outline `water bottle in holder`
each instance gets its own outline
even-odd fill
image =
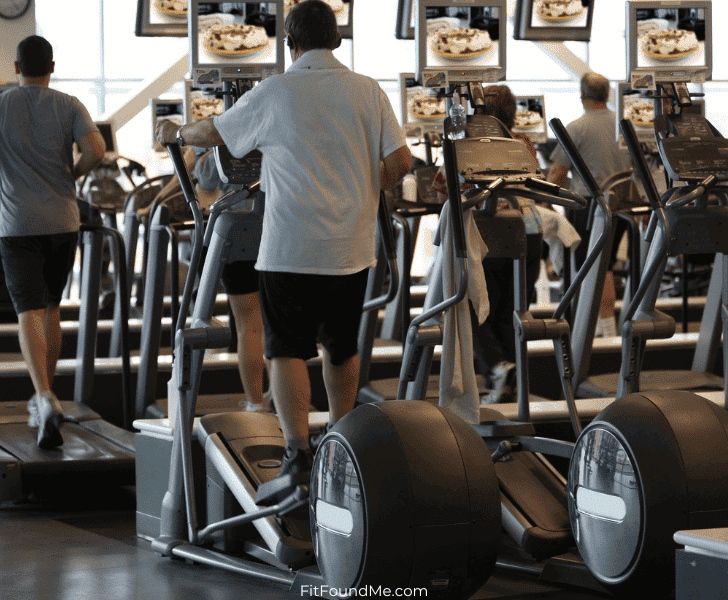
[[[453,102],[450,109],[451,127],[449,133],[450,139],[455,140],[466,138],[466,110],[464,106],[458,102]]]

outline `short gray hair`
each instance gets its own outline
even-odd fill
[[[591,72],[582,76],[581,81],[581,94],[583,98],[591,99],[600,102],[605,102],[608,100],[610,92],[610,84],[608,79],[601,75],[593,72]]]

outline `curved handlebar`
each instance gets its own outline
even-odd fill
[[[184,328],[188,314],[194,285],[194,275],[198,272],[201,260],[204,234],[204,221],[188,170],[182,156],[180,148],[177,142],[165,145],[172,160],[174,169],[179,181],[187,203],[192,211],[194,222],[193,244],[189,268],[189,273],[193,276],[188,276],[185,285],[176,326],[177,330]]]
[[[671,199],[666,203],[666,207],[671,208],[676,208],[684,206],[696,200],[717,184],[718,180],[714,175],[710,175],[698,185],[695,189],[688,193],[677,198]]]
[[[560,205],[566,208],[579,210],[587,208],[588,204],[588,200],[582,196],[573,192],[546,181],[535,179],[530,179],[526,181],[526,186],[533,195],[533,199],[537,201]]]

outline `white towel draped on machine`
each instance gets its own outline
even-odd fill
[[[489,314],[489,303],[482,262],[488,250],[479,233],[471,209],[464,213],[467,250],[467,290],[464,300],[444,313],[443,327],[444,333],[442,356],[447,358],[441,361],[440,372],[440,405],[449,409],[469,423],[478,423],[480,416],[480,402],[474,366],[472,336],[468,299],[472,304],[481,324]],[[456,293],[457,261],[450,223],[451,212],[449,201],[443,207],[439,223],[440,246],[436,248],[431,270],[432,276],[425,302],[424,311]]]

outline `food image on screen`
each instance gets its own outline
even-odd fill
[[[446,105],[445,98],[438,99],[436,96],[428,94],[420,88],[416,89],[408,90],[407,109],[409,115],[416,119],[435,120],[446,118]]]
[[[705,17],[703,9],[679,9],[668,8],[637,11],[636,29],[637,63],[636,67],[653,67],[658,68],[667,64],[702,66],[706,65],[705,48]]]
[[[658,31],[646,33],[643,39],[643,51],[650,57],[662,60],[672,60],[685,57],[698,51],[698,41],[695,33],[691,31],[687,31],[679,29],[667,29]]]
[[[203,119],[215,115],[220,115],[223,111],[223,100],[220,98],[208,97],[202,94],[197,94],[192,97],[191,102],[191,114],[194,119]]]
[[[652,101],[637,97],[631,98],[625,95],[623,117],[639,127],[652,127],[654,124],[654,105]]]
[[[498,8],[490,7],[482,8],[460,9],[455,13],[449,13],[445,7],[436,7],[426,16],[427,45],[427,66],[457,66],[465,62],[467,66],[498,66],[499,55],[498,48],[499,27]]]
[[[157,10],[167,15],[178,18],[187,18],[187,0],[154,0],[153,5]]]
[[[575,19],[583,14],[584,8],[581,0],[536,0],[533,7],[534,13],[543,19],[557,21],[565,21]]]
[[[512,127],[516,130],[528,130],[533,129],[542,124],[543,118],[538,112],[529,110],[518,110],[515,115],[514,126]]]
[[[256,53],[265,48],[269,44],[269,39],[264,28],[250,25],[232,24],[210,26],[202,35],[202,43],[205,49],[216,54],[228,56],[241,56]]]
[[[490,37],[487,31],[470,28],[459,28],[440,29],[436,32],[431,41],[432,50],[441,57],[457,60],[468,59],[481,56],[489,50],[492,44]]]
[[[223,66],[262,65],[277,64],[280,41],[276,37],[276,22],[282,19],[282,15],[276,16],[275,3],[241,2],[206,2],[190,4],[196,8],[196,14],[191,15],[191,27],[196,27],[197,32],[191,36],[191,42],[194,46],[192,57],[192,64],[195,69]]]

